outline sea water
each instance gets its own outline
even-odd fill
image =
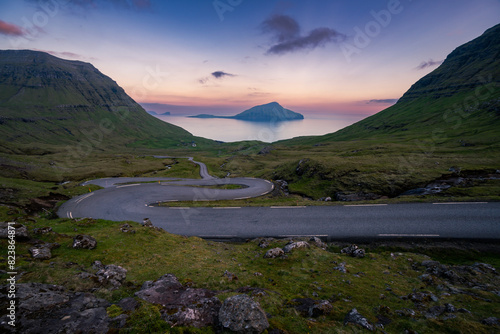
[[[306,118],[302,120],[297,120],[281,122],[269,121],[271,122],[255,122],[232,119],[208,118],[209,119],[197,118],[191,118],[183,116],[155,116],[164,121],[181,127],[196,136],[226,142],[230,142],[250,140],[257,140],[270,143],[281,140],[302,136],[322,135],[335,132],[362,119],[364,116],[337,116],[330,118]]]

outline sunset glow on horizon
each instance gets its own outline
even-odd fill
[[[417,80],[437,67],[452,50],[482,34],[485,30],[500,22],[500,2],[495,0],[466,1],[395,0],[350,2],[342,1],[271,1],[227,0],[209,1],[100,0],[24,0],[20,1],[1,1],[0,6],[0,49],[27,49],[45,51],[61,58],[89,62],[118,83],[136,102],[219,108],[222,115],[230,110],[241,111],[255,105],[276,101],[285,107],[309,115],[371,115],[393,104]]]

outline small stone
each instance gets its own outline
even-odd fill
[[[222,276],[226,277],[230,281],[234,281],[238,280],[238,277],[233,273],[226,270],[223,274]]]
[[[295,309],[299,312],[305,317],[316,317],[329,314],[333,311],[333,307],[329,301],[325,300],[316,300],[309,298],[298,298],[291,301],[291,302]]]
[[[341,262],[338,266],[333,268],[333,269],[341,272],[342,273],[347,273],[347,270],[345,266],[346,264],[345,262]]]
[[[360,326],[368,330],[373,331],[375,330],[375,327],[364,317],[354,308],[347,314],[344,320],[344,325],[346,325],[350,323]]]

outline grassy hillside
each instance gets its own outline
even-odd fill
[[[146,140],[153,143],[157,142],[164,147],[173,147],[196,140],[191,134],[179,127],[165,123],[148,114],[134,101],[112,80],[100,72],[90,64],[77,61],[70,61],[57,58],[43,52],[4,50],[0,53],[0,126],[3,136],[0,142],[0,151],[8,153],[29,153],[33,150],[56,150],[63,145],[76,145],[102,149],[130,145],[140,140]]]

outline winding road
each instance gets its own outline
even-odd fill
[[[230,178],[218,179],[210,176],[205,164],[189,159],[200,166],[201,179],[157,178],[109,178],[88,181],[83,184],[95,184],[105,188],[72,199],[63,204],[57,212],[60,217],[74,218],[87,217],[117,221],[131,221],[142,222],[145,217],[150,218],[154,225],[162,228],[171,233],[214,239],[239,239],[259,237],[275,237],[316,236],[328,239],[367,238],[446,238],[469,239],[500,239],[500,203],[452,203],[348,205],[341,206],[243,207],[196,208],[184,207],[157,207],[158,202],[219,200],[226,199],[243,199],[264,195],[273,190],[272,182],[254,178]],[[229,184],[242,185],[241,189],[220,189],[215,186]]]

